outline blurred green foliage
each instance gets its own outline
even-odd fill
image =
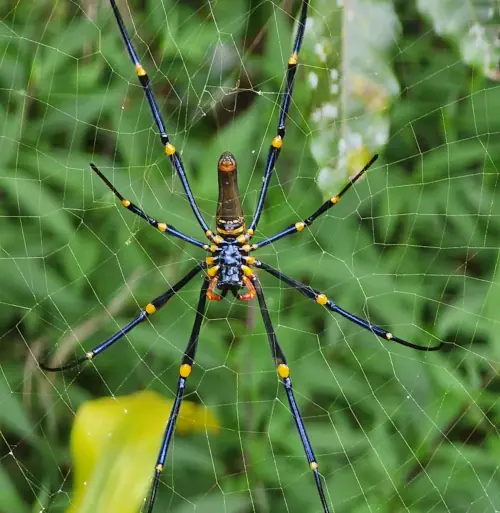
[[[299,69],[287,136],[257,236],[269,235],[311,213],[330,190],[319,174],[325,166],[337,170],[339,147],[332,143],[330,163],[314,150],[328,129],[336,142],[353,125],[362,143],[347,160],[343,181],[357,155],[377,151],[377,131],[370,132],[374,97],[387,87],[392,101],[374,103],[389,133],[380,159],[365,180],[311,229],[261,250],[259,258],[320,289],[345,308],[424,346],[447,341],[440,354],[421,354],[387,343],[332,315],[265,275],[261,277],[279,338],[287,354],[298,399],[335,512],[482,512],[499,510],[500,338],[498,334],[500,205],[496,162],[500,161],[500,94],[492,67],[464,54],[464,44],[474,45],[478,38],[459,39],[486,24],[490,44],[498,13],[472,9],[454,32],[446,22],[463,2],[435,0],[451,13],[432,10],[429,2],[349,2],[351,10],[312,0],[311,14],[335,43],[341,95],[357,90],[359,103],[354,111],[342,95],[338,118],[321,125],[314,116],[326,90],[313,90],[310,73],[332,71],[315,49],[313,24]],[[124,195],[183,232],[202,237],[179,184],[165,160],[140,88],[106,2],[21,1],[0,6],[0,444],[0,512],[65,511],[71,502],[74,474],[69,452],[69,435],[76,411],[87,400],[125,395],[148,388],[172,399],[181,355],[189,335],[201,279],[193,282],[149,324],[139,326],[122,342],[84,369],[56,376],[41,373],[34,360],[46,354],[65,359],[84,353],[128,322],[140,307],[181,277],[204,254],[159,234],[123,209],[87,166],[93,160]],[[275,123],[298,2],[200,1],[151,0],[119,4],[150,76],[170,133],[181,154],[200,208],[213,227],[217,189],[215,167],[219,153],[230,148],[239,160],[240,187],[246,214],[253,212]],[[210,305],[187,397],[214,410],[221,428],[219,434],[177,436],[167,460],[157,511],[260,511],[319,512],[320,503],[271,360],[265,332],[255,304],[243,305],[226,301]],[[375,51],[377,66],[357,48],[356,28],[387,27],[387,9],[394,10],[394,44]],[[342,81],[354,69],[361,82]],[[103,480],[102,486],[114,486],[112,474]],[[318,87],[332,87],[321,75]]]

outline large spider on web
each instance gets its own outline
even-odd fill
[[[206,244],[177,230],[172,226],[156,220],[124,197],[93,163],[89,164],[92,169],[120,200],[123,206],[163,233],[180,239],[211,253],[205,260],[201,261],[173,286],[146,305],[130,323],[82,357],[62,366],[50,366],[40,362],[40,367],[46,371],[65,371],[95,358],[160,309],[202,270],[205,275],[201,288],[193,328],[181,362],[175,400],[167,424],[156,463],[146,513],[152,513],[160,480],[175,427],[188,378],[192,371],[207,301],[220,301],[230,292],[239,300],[248,301],[257,297],[276,370],[283,383],[289,404],[317,489],[324,513],[330,512],[316,458],[294,396],[289,367],[274,330],[259,279],[251,268],[262,269],[310,299],[385,340],[397,343],[419,351],[437,351],[443,346],[423,347],[409,342],[343,309],[324,294],[286,275],[251,255],[256,250],[283,238],[301,231],[336,204],[341,198],[378,158],[377,154],[334,196],[325,202],[308,217],[263,240],[250,244],[261,215],[269,184],[283,145],[287,117],[290,106],[299,53],[304,36],[309,0],[303,0],[292,52],[288,62],[283,99],[280,106],[277,130],[269,148],[263,181],[256,209],[250,224],[246,229],[238,188],[236,158],[229,152],[224,152],[218,162],[219,195],[216,216],[216,233],[212,232],[200,213],[193,195],[180,157],[169,138],[146,72],[139,60],[115,1],[110,1],[118,26],[151,110],[165,153],[182,184],[194,214],[210,243]]]

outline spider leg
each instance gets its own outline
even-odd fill
[[[253,250],[263,247],[280,239],[289,235],[302,231],[304,227],[309,226],[320,216],[338,203],[340,199],[352,186],[373,164],[377,159],[379,155],[374,155],[370,161],[346,184],[340,192],[322,204],[312,215],[300,222],[291,225],[278,233],[251,246],[250,249]]]
[[[247,240],[252,236],[260,218],[273,170],[278,159],[285,135],[286,129],[286,121],[292,98],[292,93],[297,66],[298,58],[302,43],[305,30],[309,0],[303,0],[302,5],[299,22],[297,28],[292,54],[288,61],[288,66],[286,74],[284,95],[281,103],[276,135],[273,139],[268,153],[263,182],[255,212],[248,230],[245,235],[240,236],[242,241]]]
[[[319,495],[323,508],[324,513],[329,513],[329,509],[319,471],[315,455],[307,434],[305,426],[298,407],[293,393],[292,384],[290,376],[290,370],[286,362],[285,356],[276,336],[265,300],[263,291],[260,282],[255,274],[252,279],[256,292],[261,312],[266,329],[270,347],[275,366],[284,386],[290,407],[310,468],[313,473]]]
[[[207,300],[207,290],[209,286],[209,278],[205,278],[202,285],[198,302],[195,319],[191,335],[183,356],[179,372],[179,377],[175,399],[167,424],[164,434],[160,451],[156,462],[154,478],[148,503],[147,513],[152,513],[162,471],[163,471],[171,439],[174,432],[182,401],[187,379],[191,372],[194,361],[199,338],[199,334],[203,319]]]
[[[137,75],[150,107],[155,122],[159,131],[161,141],[164,146],[164,150],[170,161],[173,168],[179,177],[182,184],[191,207],[198,222],[206,234],[210,231],[208,226],[201,214],[195,200],[188,181],[181,159],[175,148],[171,143],[168,135],[153,92],[151,86],[149,78],[136,53],[118,8],[116,4],[115,0],[109,0],[124,42],[133,64],[135,65]],[[206,236],[215,242],[213,234]]]
[[[243,294],[237,294],[236,296],[238,300],[246,301],[250,301],[251,300],[255,297],[256,293],[255,288],[250,278],[244,275],[243,280],[244,284],[248,290],[248,292]],[[249,276],[253,276],[253,273],[252,275]]]
[[[368,331],[372,332],[384,340],[395,342],[401,345],[420,351],[428,352],[440,350],[444,343],[441,341],[437,346],[426,347],[417,345],[402,339],[394,335],[390,332],[367,321],[343,309],[331,300],[325,295],[314,289],[284,274],[265,263],[255,260],[254,265],[264,270],[293,288],[305,296],[319,304],[324,306],[329,310],[338,314]]]
[[[92,169],[115,195],[121,202],[123,206],[146,221],[161,232],[170,235],[177,237],[184,241],[208,251],[209,246],[196,239],[188,236],[177,230],[172,226],[162,222],[159,222],[147,214],[141,209],[131,202],[123,197],[119,191],[114,186],[96,166],[92,163],[89,164]]]
[[[154,299],[128,324],[105,341],[94,348],[85,355],[67,364],[59,366],[54,366],[48,365],[43,362],[39,362],[40,369],[50,372],[56,372],[71,369],[83,363],[92,359],[107,349],[138,325],[144,321],[167,303],[174,295],[197,275],[200,271],[206,267],[205,262],[200,262],[180,280],[161,295]]]

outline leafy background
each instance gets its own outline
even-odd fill
[[[314,0],[297,81],[288,134],[257,236],[269,235],[310,213],[376,151],[382,155],[364,181],[312,229],[263,249],[259,257],[330,295],[340,305],[424,346],[446,341],[442,353],[421,354],[383,342],[297,296],[268,276],[261,276],[277,333],[288,356],[297,395],[335,511],[490,512],[500,509],[498,389],[500,272],[497,264],[500,233],[497,162],[499,158],[498,7],[495,1],[346,1]],[[87,163],[94,161],[126,196],[144,206],[148,212],[193,235],[200,233],[179,185],[164,159],[149,114],[106,2],[21,1],[0,6],[0,344],[0,512],[128,511],[127,487],[117,492],[125,506],[109,504],[106,490],[119,490],[120,481],[144,479],[136,459],[125,454],[121,470],[98,473],[90,506],[73,503],[75,476],[91,450],[72,430],[79,407],[97,398],[123,397],[145,389],[172,400],[180,355],[190,331],[199,282],[193,282],[149,324],[139,326],[122,343],[84,369],[56,376],[42,374],[35,362],[44,355],[65,360],[94,346],[129,321],[138,309],[185,273],[201,253],[155,232],[118,206],[103,184],[92,176]],[[245,212],[253,212],[268,145],[273,133],[298,2],[150,1],[119,4],[150,75],[172,137],[182,153],[197,200],[207,220],[213,222],[216,203],[215,164],[220,153],[229,148],[237,155]],[[195,369],[189,381],[189,399],[216,415],[218,428],[186,433],[175,440],[160,489],[157,511],[320,511],[319,500],[269,355],[265,332],[256,307],[226,302],[209,306]],[[151,417],[138,413],[135,439],[118,438],[118,446],[136,445],[151,434]]]

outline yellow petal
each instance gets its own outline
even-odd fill
[[[153,391],[145,391],[123,397],[98,399],[84,403],[77,412],[71,434],[71,449],[74,467],[73,481],[74,489],[71,504],[66,513],[102,513],[106,512],[137,513],[147,495],[164,431],[173,403]],[[202,432],[217,432],[219,427],[213,413],[206,408],[188,401],[184,401],[177,421],[176,434],[184,434],[195,431]]]

